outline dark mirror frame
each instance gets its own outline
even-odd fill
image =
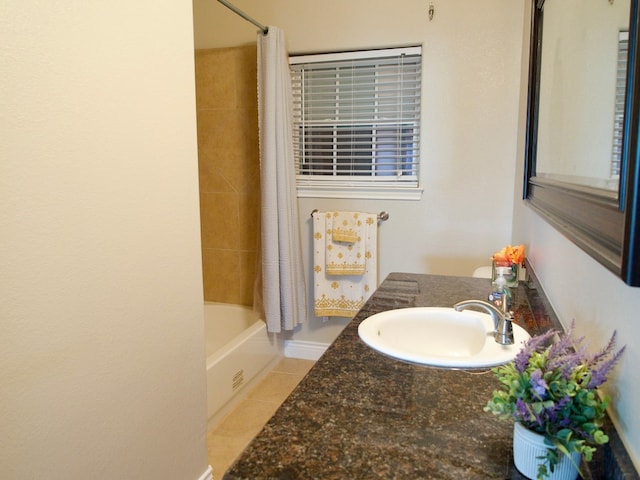
[[[631,0],[629,31],[629,50],[621,169],[619,193],[536,177],[536,159],[540,81],[541,50],[543,29],[544,0],[532,0],[532,10],[527,121],[524,191],[523,197],[530,206],[566,237],[631,286],[640,286],[640,209],[638,204],[640,195],[640,166],[638,145],[640,122],[640,75],[638,33],[640,20],[638,8],[639,0]]]

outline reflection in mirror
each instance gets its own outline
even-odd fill
[[[528,205],[565,236],[593,258],[632,286],[640,286],[640,147],[638,143],[640,120],[640,43],[638,33],[640,22],[640,0],[532,0],[529,87],[524,196]]]
[[[544,5],[544,23],[541,46],[539,114],[536,165],[536,176],[618,192],[625,89],[630,0],[545,0]]]

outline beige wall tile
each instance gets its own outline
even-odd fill
[[[203,265],[204,291],[205,301],[239,304],[241,299],[241,291],[239,275],[240,267],[240,261],[239,252],[231,250],[211,249],[203,249]]]
[[[244,112],[234,109],[218,109],[214,110],[204,110],[198,111],[198,147],[199,151],[207,151],[212,148],[244,148],[245,143],[250,138],[257,138],[257,133],[245,132],[247,116]]]
[[[256,273],[256,255],[259,231],[260,185],[258,133],[257,87],[257,50],[255,45],[240,47],[196,51],[196,89],[202,237],[205,300],[252,305],[254,284]]]
[[[238,213],[239,205],[239,199],[237,194],[231,193],[202,193],[200,197],[201,199],[201,222],[204,226],[202,229],[202,242],[203,248],[238,249],[237,241],[240,229]]]
[[[253,108],[241,109],[238,110],[240,121],[244,127],[241,139],[242,144],[241,147],[246,154],[253,158],[259,159],[259,119],[257,105]]]
[[[236,91],[238,83],[237,79],[231,72],[237,71],[236,65],[240,56],[232,49],[196,50],[195,59],[196,91],[196,103],[198,109],[229,109],[236,108]]]
[[[261,200],[260,199],[261,185],[260,180],[261,182],[259,167],[257,164],[254,169],[250,171],[245,179],[245,182],[240,191],[240,193],[248,193],[255,192],[258,196],[258,208],[259,210]]]
[[[239,149],[233,148],[221,149],[219,154],[216,159],[216,168],[221,175],[223,175],[226,180],[235,192],[241,192],[245,190],[247,183],[252,182],[256,174],[259,179],[259,161],[257,157],[252,157]]]
[[[240,303],[247,306],[253,306],[254,296],[253,294],[254,290],[257,272],[257,254],[255,249],[248,251],[240,251],[240,268],[239,272],[241,300]]]
[[[223,174],[223,170],[220,169],[220,156],[225,153],[216,149],[211,149],[212,151],[208,153],[201,152],[199,155],[199,187],[201,193],[218,193],[225,192],[229,193],[237,190],[228,179],[228,176]]]
[[[223,147],[234,147],[239,149],[243,153],[249,152],[251,148],[251,143],[256,142],[258,138],[257,131],[251,131],[258,128],[254,118],[252,111],[243,109],[235,109],[224,119],[226,136],[220,146]]]
[[[253,45],[239,48],[235,60],[236,76],[237,80],[236,91],[236,105],[240,108],[255,108],[257,104],[257,45]]]
[[[238,195],[239,203],[239,214],[238,243],[238,247],[245,250],[256,250],[258,231],[257,227],[260,213],[259,192],[250,192],[250,193]]]

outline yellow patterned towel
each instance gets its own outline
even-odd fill
[[[360,213],[359,217],[362,221],[362,231],[361,240],[365,268],[363,273],[358,275],[333,275],[329,274],[326,267],[327,261],[327,246],[336,244],[331,237],[333,212],[315,212],[313,216],[314,244],[314,314],[319,317],[337,316],[351,318],[355,315],[377,287],[377,214]]]
[[[361,215],[357,212],[335,212],[331,215],[332,231],[332,240],[335,242],[339,242],[349,244],[354,244],[361,239],[362,228],[362,220]]]
[[[366,240],[365,235],[366,231],[365,214],[357,212],[330,212],[325,215],[326,232],[324,241],[326,250],[325,258],[326,274],[331,275],[363,275],[366,270]],[[352,242],[345,242],[340,238],[353,238]]]

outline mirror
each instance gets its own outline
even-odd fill
[[[541,41],[540,94],[538,109],[539,128],[538,133],[536,175],[618,192],[621,146],[621,129],[624,118],[624,96],[626,89],[628,37],[630,0],[603,1],[599,0],[547,0],[544,5],[544,29]]]
[[[528,203],[552,225],[595,259],[622,278],[629,285],[640,286],[639,238],[637,197],[638,192],[638,95],[637,52],[638,0],[533,0],[530,63],[527,141],[524,196]]]

